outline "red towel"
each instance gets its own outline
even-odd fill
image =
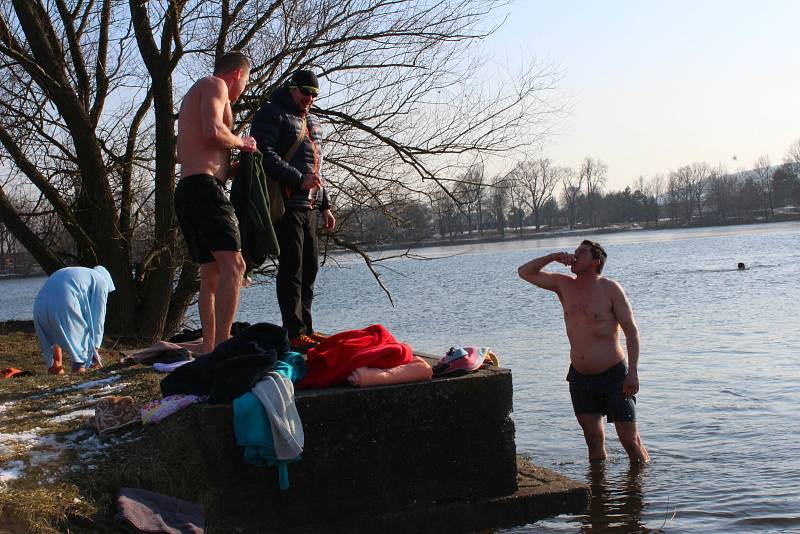
[[[307,375],[296,385],[300,388],[323,388],[346,383],[348,375],[359,367],[390,368],[409,363],[413,357],[413,351],[409,345],[400,343],[381,325],[372,325],[360,330],[354,330],[342,332],[329,337],[316,346],[308,350],[306,356]]]

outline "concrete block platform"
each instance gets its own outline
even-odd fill
[[[466,376],[399,385],[364,388],[340,387],[318,390],[297,390],[295,397],[305,434],[305,448],[300,461],[288,465],[290,488],[280,492],[276,468],[262,468],[243,463],[241,450],[235,443],[231,405],[198,405],[191,407],[191,423],[186,429],[199,444],[211,485],[203,499],[208,520],[254,532],[468,532],[481,529],[519,525],[562,513],[579,513],[588,506],[589,488],[548,470],[531,465],[516,456],[512,410],[513,388],[511,370],[488,368]]]

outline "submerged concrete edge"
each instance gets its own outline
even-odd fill
[[[332,523],[305,525],[287,532],[316,534],[331,533],[369,533],[380,532],[384,534],[419,533],[464,533],[490,529],[509,528],[530,524],[544,518],[560,514],[578,514],[587,511],[590,497],[589,485],[579,483],[548,469],[533,465],[523,458],[518,457],[518,490],[510,495],[491,498],[442,501],[423,503],[400,511],[389,513],[367,514],[350,520]]]

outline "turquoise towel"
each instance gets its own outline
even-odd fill
[[[300,455],[292,459],[286,460],[277,460],[275,455],[273,439],[269,423],[262,404],[253,394],[248,392],[234,400],[233,404],[234,414],[234,426],[237,445],[244,447],[244,460],[248,463],[259,466],[278,466],[279,486],[282,491],[289,487],[287,464],[301,459]]]
[[[305,377],[307,371],[305,361],[302,355],[296,352],[285,352],[279,359],[273,371],[278,373],[288,378],[293,382],[296,382]]]
[[[237,445],[244,447],[244,460],[248,463],[259,466],[277,466],[280,490],[286,490],[289,486],[289,482],[287,464],[301,459],[300,455],[292,459],[279,461],[276,457],[270,423],[267,417],[262,404],[252,393],[248,392],[233,400],[234,424]],[[306,370],[302,355],[294,352],[286,352],[277,363],[273,371],[282,375],[295,382],[305,376]]]

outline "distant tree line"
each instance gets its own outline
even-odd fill
[[[517,235],[541,229],[603,227],[615,225],[637,225],[650,228],[718,225],[777,220],[800,214],[800,144],[800,139],[791,145],[780,164],[772,165],[766,155],[758,158],[751,169],[731,171],[702,162],[685,165],[667,174],[657,174],[648,179],[642,177],[620,191],[604,191],[609,168],[601,161],[586,156],[578,169],[556,166],[547,158],[524,160],[504,175],[487,178],[481,166],[472,166],[446,190],[434,183],[423,190],[415,192],[397,183],[390,183],[382,190],[369,195],[353,195],[355,201],[344,205],[338,215],[343,223],[338,236],[348,242],[364,246],[440,240],[449,241],[473,237],[505,238],[510,230]],[[37,271],[38,265],[4,224],[0,221],[0,271],[27,274]],[[53,236],[66,247],[69,241],[53,212],[30,219],[40,234]],[[146,239],[135,243],[140,255],[146,253]],[[22,192],[17,192],[17,204],[24,205]]]
[[[351,205],[342,215],[345,222],[340,234],[355,242],[363,244],[409,243],[432,239],[451,240],[480,236],[505,238],[508,231],[521,232],[558,228],[604,227],[623,224],[654,228],[717,225],[779,220],[800,212],[785,209],[800,206],[800,139],[789,147],[782,163],[773,166],[766,155],[758,158],[750,169],[729,170],[702,162],[688,164],[666,174],[658,174],[647,179],[640,177],[632,184],[619,191],[605,191],[609,169],[600,159],[585,157],[578,168],[556,166],[547,158],[522,160],[504,175],[487,177],[481,165],[472,166],[447,190],[435,187],[414,194],[408,191],[387,191],[384,200]],[[387,204],[394,206],[390,213],[384,208]]]

